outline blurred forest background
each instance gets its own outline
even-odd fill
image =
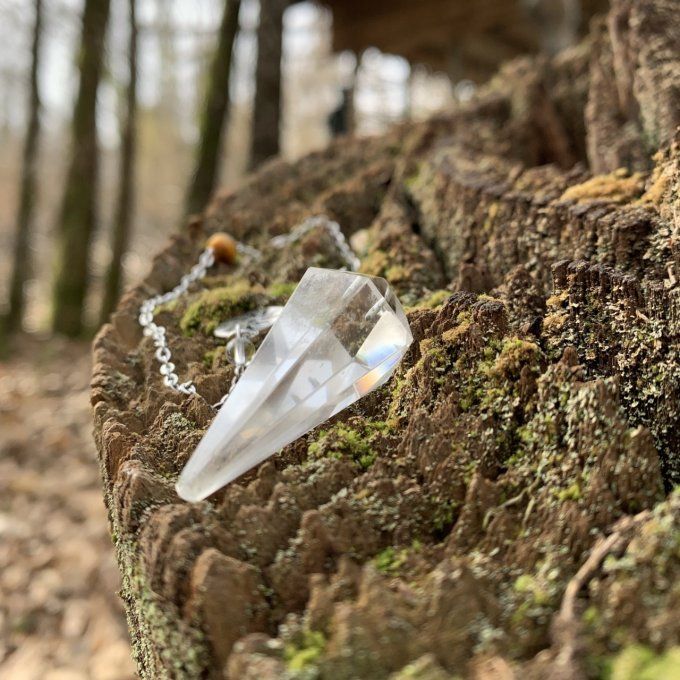
[[[217,152],[216,177],[222,187],[233,187],[279,143],[282,154],[290,159],[325,145],[334,131],[343,131],[342,106],[347,90],[354,90],[353,126],[360,133],[373,133],[400,119],[426,116],[449,105],[455,91],[446,75],[421,66],[412,70],[405,59],[369,48],[358,60],[351,51],[332,52],[331,11],[305,1],[292,6],[283,14],[280,131],[275,129],[277,121],[265,120],[270,139],[264,139],[264,148],[252,143],[253,107],[256,94],[258,3],[252,0],[229,4],[240,8],[231,64],[226,74],[211,72],[211,62],[218,46],[228,55],[229,27],[223,27],[224,1],[139,0],[135,1],[136,79],[133,161],[125,160],[130,74],[130,3],[111,1],[104,45],[95,114],[99,147],[99,183],[93,190],[94,229],[85,285],[85,303],[84,330],[98,327],[106,272],[111,263],[114,226],[121,208],[121,164],[131,162],[134,192],[129,209],[129,249],[121,256],[125,281],[137,278],[167,235],[177,228],[185,213],[200,209],[206,198],[199,190],[198,205],[189,195],[200,147],[201,120],[209,103],[210,79],[214,76],[221,94],[228,85],[229,112],[225,111],[223,144],[216,143],[214,130],[208,130],[205,142]],[[79,334],[78,327],[51,317],[56,270],[60,268],[55,249],[64,227],[63,207],[74,106],[80,80],[77,57],[81,47],[81,3],[76,0],[2,0],[0,31],[2,46],[0,129],[0,192],[0,309],[9,314],[12,262],[27,134],[31,134],[31,71],[35,37],[36,8],[40,8],[37,82],[40,110],[35,159],[26,263],[18,265],[27,273],[21,287],[25,293],[24,327],[30,332],[47,331],[52,325],[70,335]],[[222,122],[210,111],[214,128]],[[468,83],[464,81],[458,91],[466,95]]]
[[[397,121],[427,117],[470,98],[503,60],[529,52],[553,52],[576,41],[604,0],[431,0],[427,2],[334,0],[326,4],[269,0],[0,0],[0,531],[0,679],[133,678],[124,619],[116,595],[117,582],[91,438],[87,390],[90,368],[88,338],[108,316],[125,284],[139,278],[168,235],[205,206],[213,192],[236,187],[250,171],[276,154],[291,159],[324,146],[335,134],[375,134]]]

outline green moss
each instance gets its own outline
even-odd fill
[[[290,282],[278,282],[270,285],[267,289],[267,295],[273,299],[282,300],[287,300],[292,294],[298,285]]]
[[[461,680],[461,675],[452,675],[447,672],[443,671],[432,654],[426,654],[404,667],[397,673],[390,676],[391,680]]]
[[[601,616],[599,611],[597,607],[591,604],[583,613],[582,618],[584,625],[590,628],[594,628],[598,627],[601,623]]]
[[[202,361],[205,368],[209,370],[213,368],[216,356],[221,353],[224,354],[224,348],[215,348],[208,350],[204,353]]]
[[[404,178],[403,184],[406,188],[410,190],[417,186],[419,182],[421,176],[422,168],[422,163],[418,163],[418,167],[414,173]]]
[[[562,597],[564,582],[564,574],[561,569],[560,546],[546,542],[545,547],[545,559],[539,562],[534,572],[517,573],[514,581],[503,597],[507,603],[503,615],[508,624],[508,631],[519,643],[517,650],[524,648],[529,640],[533,639],[536,644],[541,644],[546,625],[552,616]]]
[[[360,269],[362,273],[374,276],[384,276],[386,271],[389,267],[390,263],[390,258],[386,252],[378,249],[373,251],[363,258]]]
[[[290,643],[285,646],[284,651],[284,659],[286,662],[288,670],[292,672],[298,672],[313,666],[323,653],[326,645],[326,639],[323,633],[319,631],[304,630],[302,634],[302,641],[298,644]]]
[[[409,278],[409,274],[407,268],[403,266],[399,265],[395,265],[388,268],[385,272],[385,278],[391,283],[396,283],[407,280]]]
[[[189,419],[179,412],[174,412],[166,417],[163,422],[163,432],[166,434],[184,434],[192,431],[196,429],[196,423]]]
[[[198,294],[185,310],[179,323],[180,328],[185,335],[191,336],[198,332],[210,335],[218,325],[227,319],[242,314],[262,305],[273,303],[284,304],[296,288],[296,284],[287,282],[275,282],[265,289],[258,285],[253,285],[246,280],[239,280],[228,285],[221,285],[204,291]],[[164,311],[175,311],[177,304],[173,308],[167,307]]]
[[[419,552],[422,548],[422,544],[418,539],[414,539],[410,547],[397,549],[392,546],[387,547],[375,556],[372,561],[377,570],[385,574],[392,575],[399,573],[407,561],[409,555]]]
[[[466,337],[472,323],[472,314],[468,311],[460,313],[457,318],[457,325],[453,328],[447,331],[442,334],[442,340],[446,343],[454,345],[457,344]]]
[[[392,379],[390,383],[390,392],[389,407],[386,422],[389,429],[398,429],[404,409],[404,405],[408,389],[411,384],[407,377],[412,374],[414,369],[412,368],[402,374],[398,369],[396,374]]]
[[[451,291],[444,289],[439,289],[432,292],[429,296],[418,302],[418,304],[411,309],[434,309],[438,307],[448,300],[452,295]]]
[[[457,392],[457,403],[461,413],[477,418],[485,425],[471,430],[469,440],[475,440],[474,448],[490,451],[499,462],[514,456],[512,463],[517,464],[524,456],[525,447],[521,441],[518,430],[531,415],[535,402],[530,384],[518,381],[526,366],[536,378],[541,372],[542,352],[536,344],[514,337],[502,341],[492,329],[485,334],[483,323],[476,323],[473,308],[458,313],[456,326],[435,337],[427,338],[420,342],[421,357],[405,378],[409,385],[413,384],[413,374],[427,376],[424,380],[434,387],[454,384]],[[408,408],[408,393],[404,391],[404,385],[397,379],[388,418],[389,423],[399,424],[402,411]],[[448,515],[455,514],[455,507],[442,515],[435,530],[439,531],[448,524]],[[432,399],[436,402],[438,395],[437,389],[432,389]]]
[[[160,305],[156,309],[154,314],[159,314],[164,312],[171,313],[177,310],[177,309],[180,304],[180,299],[176,299]]]
[[[416,365],[415,370],[420,371],[424,369],[435,374],[434,383],[441,385],[443,382],[443,376],[451,369],[451,358],[448,351],[448,347],[438,338],[426,338],[420,342],[420,347],[421,357]]]
[[[550,601],[550,594],[544,589],[536,578],[528,574],[522,574],[516,579],[513,587],[516,592],[522,594],[528,594],[533,602],[538,605],[547,605]]]
[[[500,352],[489,372],[490,376],[500,378],[512,380],[519,378],[520,370],[526,365],[535,365],[541,353],[539,347],[534,343],[517,338],[511,338],[503,341]]]
[[[552,421],[552,415],[548,414],[537,414],[530,424],[519,426],[515,431],[515,439],[517,443],[517,448],[510,456],[505,459],[504,463],[506,467],[510,468],[522,465],[526,460],[527,452],[531,450],[536,446],[541,444],[544,440],[542,435],[547,431],[545,428],[537,428],[536,425],[539,419],[546,423]]]
[[[680,646],[676,646],[661,654],[657,654],[651,649],[643,645],[635,644],[625,648],[615,657],[611,660],[609,676],[609,680],[680,680]]]
[[[432,526],[436,535],[442,537],[448,534],[454,522],[460,504],[449,499],[441,501],[436,501],[432,517]]]
[[[556,490],[556,494],[559,501],[563,502],[568,500],[572,500],[576,501],[581,498],[581,490],[578,482],[576,481],[571,484],[571,485],[564,489]]]
[[[351,458],[363,469],[369,468],[375,460],[376,454],[372,444],[376,436],[387,431],[389,426],[383,421],[367,421],[359,425],[359,429],[355,429],[345,423],[340,423],[327,430],[320,432],[318,438],[308,446],[309,456],[315,458],[329,457],[339,459],[343,457]]]
[[[373,558],[373,563],[377,569],[383,573],[394,573],[402,565],[405,558],[402,551],[396,551],[394,547],[390,546],[379,553]]]
[[[198,331],[210,335],[218,325],[225,320],[251,310],[265,302],[264,290],[257,286],[251,286],[245,279],[228,286],[211,289],[203,292],[188,306],[179,324],[183,333],[190,336]]]
[[[121,568],[121,597],[126,606],[126,612],[132,640],[133,655],[137,663],[140,676],[144,678],[164,678],[171,677],[181,679],[204,677],[209,661],[208,645],[198,625],[184,621],[175,607],[158,596],[150,587],[139,556],[139,547],[133,539],[120,539],[121,533],[115,529],[116,523],[114,518],[115,546]]]

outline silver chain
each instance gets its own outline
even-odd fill
[[[156,348],[155,357],[160,364],[160,372],[167,387],[187,395],[196,393],[196,387],[191,380],[181,383],[175,369],[175,365],[171,360],[171,352],[168,346],[165,327],[154,322],[154,314],[158,306],[178,299],[187,292],[191,284],[204,278],[208,270],[214,264],[215,258],[213,249],[206,249],[200,255],[197,264],[192,267],[189,273],[182,276],[178,285],[168,292],[148,298],[141,306],[138,320],[143,329],[143,335],[152,338]]]
[[[163,294],[150,297],[141,304],[138,320],[144,335],[152,338],[156,349],[155,356],[160,365],[159,371],[166,387],[186,395],[195,394],[197,390],[192,380],[180,382],[167,340],[166,328],[154,322],[154,316],[158,306],[174,301],[186,294],[190,286],[204,278],[208,271],[215,263],[214,251],[210,248],[206,248],[199,257],[198,261],[173,289]],[[280,249],[298,240],[306,233],[317,227],[325,227],[333,239],[336,246],[352,271],[359,269],[360,261],[349,245],[338,223],[323,215],[316,215],[308,218],[289,233],[273,237],[269,243],[275,248]],[[252,338],[263,329],[257,324],[236,324],[232,339],[227,345],[227,357],[234,366],[234,373],[228,391],[213,407],[217,409],[223,405],[252,359],[248,354],[248,345],[252,345]],[[238,242],[236,252],[254,260],[261,259],[262,252],[251,246]]]
[[[276,248],[282,248],[289,244],[298,240],[305,234],[315,228],[324,227],[333,239],[335,244],[346,263],[352,271],[358,270],[360,265],[360,261],[349,245],[339,225],[336,221],[330,220],[326,215],[316,215],[306,219],[299,225],[289,233],[273,237],[270,241],[270,245]]]

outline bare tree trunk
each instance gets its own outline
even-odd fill
[[[129,54],[129,76],[124,127],[123,131],[119,183],[119,192],[112,236],[111,259],[105,282],[101,312],[101,324],[106,321],[116,305],[121,290],[122,268],[122,261],[127,249],[132,219],[134,199],[134,169],[136,150],[137,73],[137,55],[138,29],[136,15],[136,0],[129,0],[129,21],[130,31]]]
[[[177,124],[181,114],[181,107],[180,96],[177,77],[179,68],[177,49],[175,42],[176,29],[173,24],[173,16],[165,10],[167,0],[155,0],[155,11],[158,18],[153,27],[154,32],[158,37],[160,57],[160,106],[163,116]]]
[[[226,0],[219,32],[218,41],[211,65],[205,103],[201,118],[200,135],[195,166],[187,193],[185,205],[185,216],[201,211],[210,198],[218,178],[218,166],[221,153],[224,124],[229,108],[229,88],[233,46],[238,29],[238,19],[240,7],[240,0]]]
[[[281,73],[283,14],[290,0],[260,0],[260,15],[257,36],[258,51],[255,82],[256,86],[252,125],[252,133],[250,166],[253,170],[264,161],[278,154],[280,147],[281,89]]]
[[[111,0],[86,0],[83,14],[79,66],[80,81],[72,125],[72,139],[69,166],[59,219],[56,270],[53,288],[53,331],[71,336],[81,335],[83,328],[83,309],[88,286],[89,260],[91,242],[96,224],[96,194],[98,175],[98,149],[96,125],[96,102],[102,67],[106,30]]]
[[[9,308],[6,320],[6,330],[15,331],[21,327],[24,314],[25,300],[24,289],[31,272],[29,248],[33,219],[36,190],[36,165],[38,145],[40,133],[40,111],[41,107],[38,78],[42,37],[43,0],[35,0],[35,18],[32,47],[32,59],[30,77],[30,93],[29,118],[23,154],[22,182],[13,259],[13,268],[10,285]]]

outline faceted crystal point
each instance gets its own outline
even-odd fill
[[[176,487],[179,495],[186,500],[198,502],[387,381],[412,341],[412,334],[400,303],[384,279],[345,271],[309,268],[275,323],[183,470]]]

